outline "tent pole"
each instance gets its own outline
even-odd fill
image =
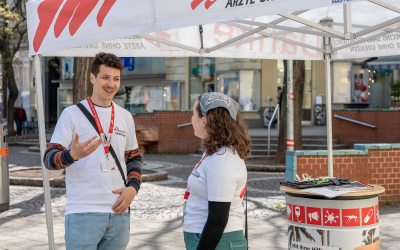
[[[351,12],[351,4],[349,3],[343,5],[344,25],[344,29],[345,39],[352,39],[352,29]]]
[[[46,147],[45,121],[44,116],[43,98],[42,85],[42,70],[41,59],[38,54],[34,56],[35,64],[35,85],[37,105],[38,128],[39,130],[40,152],[42,169],[43,181],[44,195],[46,218],[47,228],[48,234],[48,238],[49,250],[54,250],[55,248],[54,244],[53,221],[51,204],[51,200],[49,178],[48,169],[44,165],[42,161]]]
[[[326,109],[327,125],[328,157],[328,175],[329,177],[333,177],[333,159],[332,132],[332,113],[331,108],[332,100],[331,91],[331,49],[332,47],[330,42],[330,38],[328,38],[324,37],[324,46],[326,50],[325,57],[325,65],[326,87]]]
[[[294,151],[294,144],[295,146],[294,137],[294,104],[293,83],[293,60],[287,60],[287,113],[287,150],[290,151]]]

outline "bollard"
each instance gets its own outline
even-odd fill
[[[4,211],[9,210],[10,195],[9,190],[9,177],[8,154],[8,150],[6,142],[7,128],[7,123],[4,123],[0,125],[0,212]]]

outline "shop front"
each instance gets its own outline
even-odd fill
[[[134,114],[141,112],[152,112],[156,110],[190,110],[199,96],[204,93],[211,92],[221,92],[231,97],[239,103],[243,117],[250,128],[264,128],[263,113],[267,107],[272,113],[278,102],[281,91],[285,86],[283,82],[284,76],[283,60],[240,59],[230,58],[209,58],[205,57],[173,58],[121,57],[124,67],[121,78],[121,85],[124,89],[124,94],[115,97],[115,102]],[[316,82],[321,82],[324,76],[315,74],[319,61],[313,61],[307,60],[305,64],[305,80],[303,100],[303,125],[311,125],[314,121],[314,109],[316,91],[325,92],[320,86],[316,86]],[[61,72],[57,94],[57,116],[58,118],[64,109],[72,104],[72,97],[73,57],[60,58]]]
[[[28,51],[22,50],[16,54],[15,59],[16,62],[14,68],[15,81],[19,90],[19,96],[14,106],[16,107],[22,104],[25,110],[28,122],[32,122],[37,121],[37,109],[36,102],[35,83],[35,79],[32,79],[33,73],[33,67],[28,55]]]

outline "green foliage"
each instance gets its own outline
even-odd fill
[[[276,209],[283,210],[284,208],[281,203],[278,203],[275,207]]]
[[[390,201],[386,201],[385,205],[393,206],[393,203]]]
[[[395,89],[400,88],[400,80],[395,80],[397,81],[392,81],[390,84],[391,88],[397,88]]]
[[[390,106],[385,106],[381,105],[380,104],[379,109],[390,109]]]
[[[157,154],[159,153],[155,150],[150,150],[145,152],[147,153],[145,154]]]

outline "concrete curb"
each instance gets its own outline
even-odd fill
[[[43,186],[43,179],[41,178],[35,178],[15,177],[11,177],[11,175],[9,179],[10,181],[10,185],[34,186]],[[156,173],[142,175],[142,177],[141,181],[144,182],[149,182],[167,180],[168,178],[168,173],[165,171],[159,170],[155,170],[151,169],[151,171],[153,171]],[[64,179],[49,178],[51,188],[52,187],[66,187]],[[9,170],[10,174],[12,172],[24,170],[41,170],[41,168],[39,167],[17,167]]]
[[[286,171],[286,167],[284,166],[278,166],[262,165],[246,164],[247,170],[249,171],[266,172],[284,172]]]

